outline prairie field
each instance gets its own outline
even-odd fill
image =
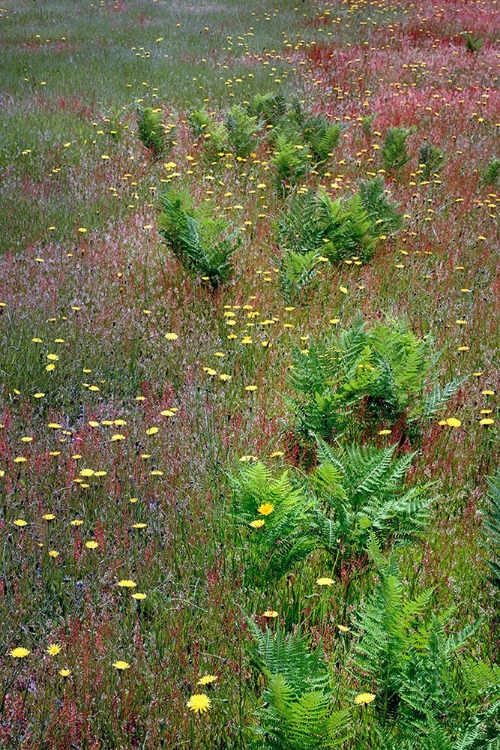
[[[0,13],[0,744],[1,750],[225,750],[500,750],[500,495],[498,386],[500,382],[500,6],[497,0],[305,0],[184,2],[177,0],[4,0]]]

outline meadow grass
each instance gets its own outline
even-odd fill
[[[478,661],[498,660],[498,600],[488,574],[482,528],[486,481],[498,467],[498,306],[499,186],[481,179],[489,159],[499,155],[497,4],[448,2],[440,10],[429,3],[380,2],[266,3],[256,0],[191,4],[159,1],[77,3],[20,0],[0,10],[2,62],[0,149],[0,523],[2,527],[0,586],[0,745],[6,748],[261,748],[253,734],[265,680],[252,659],[246,616],[263,628],[303,629],[311,646],[324,641],[338,706],[350,709],[351,738],[341,743],[344,748],[383,747],[374,729],[377,705],[355,706],[355,695],[379,689],[356,666],[351,655],[360,638],[359,618],[377,578],[366,557],[344,561],[338,575],[327,555],[318,550],[283,577],[252,586],[245,573],[252,560],[251,530],[236,525],[230,476],[259,457],[278,474],[287,467],[305,477],[291,408],[288,376],[295,352],[334,331],[347,329],[360,311],[368,322],[401,318],[442,353],[434,368],[440,382],[467,377],[457,395],[424,428],[408,484],[434,482],[431,521],[417,543],[396,548],[402,581],[412,596],[432,586],[432,611],[448,612],[447,629],[478,626],[462,651]],[[354,194],[361,179],[380,174],[403,216],[403,230],[380,241],[370,262],[326,263],[292,306],[281,297],[276,221],[289,204],[275,185],[269,134],[245,161],[227,152],[211,164],[187,123],[192,110],[204,105],[221,123],[230,107],[269,92],[298,97],[306,108],[344,126],[329,165],[304,176],[303,188],[323,186],[334,198]],[[230,281],[214,291],[185,269],[162,242],[157,225],[159,195],[165,186],[189,190],[197,206],[209,199],[243,236]],[[177,126],[174,147],[158,161],[142,145],[137,134],[137,108],[161,107],[165,123]],[[388,127],[411,127],[408,164],[390,173],[381,157]],[[424,180],[418,153],[425,142],[441,148],[443,163]],[[195,693],[208,693],[212,705],[205,715],[190,711],[186,703]],[[485,40],[478,52],[468,52],[463,31]],[[218,677],[212,684],[196,687],[205,673]],[[332,575],[332,586],[318,587],[317,578]],[[380,448],[400,436],[378,435]],[[19,646],[31,652],[20,659],[10,653]],[[401,454],[416,447],[402,441]],[[46,652],[55,642],[61,653]]]

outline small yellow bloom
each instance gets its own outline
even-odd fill
[[[342,633],[346,633],[350,631],[350,628],[347,626],[338,624],[340,625],[337,626],[339,631]]]
[[[128,588],[133,588],[137,586],[137,585],[133,580],[127,579],[123,579],[119,581],[117,585],[121,587]]]
[[[258,509],[258,513],[262,515],[267,516],[271,514],[274,510],[274,506],[273,504],[268,502],[269,503],[264,503],[259,506]]]
[[[60,645],[58,644],[50,644],[47,648],[47,654],[54,656],[60,653],[62,649]]]
[[[10,651],[10,655],[15,658],[23,658],[27,656],[31,653],[30,650],[27,649],[23,647],[17,647]]]
[[[19,527],[23,527],[27,525],[27,521],[26,521],[22,519],[17,519],[13,521],[14,525],[15,525]]]
[[[148,429],[147,428],[146,434],[149,436],[153,435],[159,432],[159,428],[154,426]]]
[[[59,556],[59,552],[56,550],[50,550],[48,554],[49,554],[49,556],[53,558],[57,558]]]
[[[201,714],[208,711],[211,706],[211,700],[207,695],[203,694],[193,694],[187,703],[188,708],[196,713],[200,713]]]
[[[65,678],[71,675],[71,670],[67,669],[68,668],[64,668],[60,670],[59,671],[59,675]]]
[[[126,670],[130,668],[130,664],[125,661],[120,660],[113,663],[113,667],[114,667],[119,670]]]
[[[115,434],[111,437],[111,441],[114,442],[121,441],[126,439],[124,435],[120,434]]]
[[[89,549],[95,549],[100,545],[94,540],[90,540],[85,543],[85,547]]]
[[[266,610],[263,614],[264,617],[272,619],[278,617],[278,612],[274,610]]]
[[[142,601],[143,600],[148,596],[146,594],[141,592],[136,592],[138,593],[134,593],[130,596],[136,600]]]
[[[55,515],[51,513],[47,513],[42,516],[43,519],[49,521],[54,520],[56,516]]]
[[[165,339],[171,341],[173,341],[178,339],[178,334],[177,334],[173,332],[168,332],[170,333],[165,334]]]
[[[316,583],[321,586],[331,586],[334,584],[334,580],[328,577],[322,577],[318,579],[317,579]]]
[[[456,428],[460,427],[462,423],[459,419],[451,417],[446,419],[446,424],[451,427]]]
[[[196,684],[199,685],[205,685],[210,684],[218,680],[217,676],[208,674],[210,675],[205,675],[200,678],[197,682]]]
[[[262,528],[265,524],[265,520],[263,519],[258,519],[251,521],[249,524],[251,528],[257,529]]]
[[[365,704],[371,703],[375,698],[376,697],[374,694],[370,693],[362,693],[357,695],[355,699],[355,703],[360,705]]]

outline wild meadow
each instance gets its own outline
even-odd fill
[[[0,87],[0,748],[7,750],[251,749],[256,750],[492,750],[500,748],[500,487],[498,429],[500,242],[500,7],[497,0],[327,0],[182,2],[178,0],[4,1],[0,11],[1,82]]]

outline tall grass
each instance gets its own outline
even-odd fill
[[[447,634],[475,625],[453,668],[467,686],[453,698],[455,728],[442,725],[452,747],[472,709],[487,722],[475,686],[481,684],[494,706],[497,623],[481,521],[488,484],[498,466],[498,191],[482,179],[486,164],[497,156],[496,9],[450,1],[438,14],[431,4],[310,3],[212,3],[109,2],[80,4],[69,13],[67,2],[21,2],[0,11],[3,50],[0,143],[0,540],[1,748],[29,750],[80,748],[245,748],[266,741],[258,727],[277,726],[265,697],[277,673],[262,671],[248,629],[302,635],[308,650],[323,642],[332,685],[323,689],[347,715],[351,735],[341,747],[382,747],[380,725],[394,743],[409,714],[390,725],[391,711],[377,707],[377,694],[389,695],[383,676],[356,668],[353,657],[386,567],[368,533],[369,514],[350,529],[356,554],[325,554],[319,546],[283,577],[249,585],[250,536],[260,529],[235,525],[231,477],[259,458],[275,477],[288,470],[310,504],[308,468],[317,463],[313,440],[302,446],[293,429],[289,372],[296,356],[333,331],[347,331],[360,311],[370,325],[398,318],[442,355],[430,366],[438,383],[468,376],[443,412],[425,424],[405,489],[434,482],[427,526],[412,544],[398,545],[385,580],[399,581],[401,601],[413,601],[432,588],[425,618],[407,626],[412,645],[431,632],[432,612],[447,612]],[[400,232],[381,236],[369,262],[349,254],[337,265],[318,259],[313,283],[285,303],[279,269],[286,255],[276,228],[288,205],[274,181],[275,139],[262,119],[255,149],[241,157],[228,151],[209,162],[189,126],[189,113],[204,106],[222,124],[235,104],[245,109],[255,94],[273,93],[302,100],[303,111],[343,127],[325,170],[306,170],[294,190],[326,190],[332,199],[349,200],[363,181],[379,176],[404,219]],[[246,241],[231,256],[233,275],[212,290],[162,245],[158,224],[160,196],[166,188],[189,191],[197,208],[209,200]],[[152,159],[137,137],[137,107],[161,108],[165,121],[176,126],[175,142],[161,160]],[[416,129],[407,145],[408,160],[392,176],[382,157],[389,128]],[[400,459],[413,450],[399,424],[383,424],[369,438],[380,452],[394,443]],[[425,140],[442,153],[438,173],[421,168],[418,149]],[[207,713],[189,711],[188,699],[203,692],[212,700]],[[463,30],[485,41],[473,55],[466,52]],[[363,403],[359,405],[355,434],[364,435]],[[355,704],[356,695],[375,694],[371,704]],[[17,646],[31,651],[23,658],[10,655]],[[410,688],[398,686],[401,702]],[[218,679],[197,685],[205,674]]]

